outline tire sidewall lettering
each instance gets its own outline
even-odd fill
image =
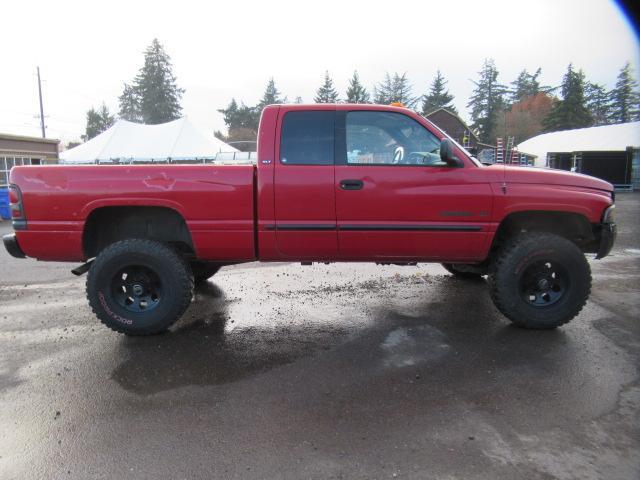
[[[103,309],[110,317],[116,321],[129,326],[133,324],[133,320],[124,318],[112,311],[108,304],[106,299],[102,291],[98,291],[98,297],[101,305]]]

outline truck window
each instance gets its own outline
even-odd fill
[[[447,166],[440,158],[440,140],[420,124],[411,118],[400,113],[373,111],[353,111],[346,114],[346,138],[347,164],[404,165],[433,166]]]
[[[281,163],[289,165],[334,165],[334,123],[335,111],[292,111],[285,115],[282,126],[280,156]]]

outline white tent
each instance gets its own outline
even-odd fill
[[[521,152],[536,155],[535,166],[545,166],[547,152],[576,152],[599,151],[624,151],[628,147],[640,148],[640,122],[627,123],[553,132],[536,136],[519,144],[517,149]]]
[[[237,152],[238,150],[212,136],[208,137],[197,130],[193,124],[184,117],[167,123],[155,125],[144,125],[123,120],[119,120],[109,129],[83,144],[60,153],[61,164],[108,162],[117,160],[124,161],[152,161],[208,159],[212,159],[220,152]]]

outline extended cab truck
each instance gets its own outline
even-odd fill
[[[484,166],[427,120],[404,107],[341,104],[337,105],[274,105],[264,108],[259,127],[257,165],[16,166],[10,173],[10,198],[15,234],[4,236],[4,244],[11,255],[53,261],[85,262],[73,272],[87,272],[87,295],[91,308],[102,322],[117,332],[136,335],[152,334],[165,330],[179,318],[191,302],[194,282],[204,281],[224,265],[253,261],[366,262],[405,264],[440,261],[454,276],[477,277],[488,274],[491,295],[498,309],[515,324],[529,328],[555,328],[577,316],[590,294],[591,277],[585,251],[604,258],[613,246],[616,230],[613,220],[614,194],[611,184],[592,177],[560,171],[500,165]]]

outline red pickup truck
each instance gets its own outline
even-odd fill
[[[501,165],[485,166],[426,119],[403,107],[340,104],[336,105],[270,105],[263,110],[259,128],[257,165],[151,165],[39,166],[15,167],[10,174],[10,201],[15,233],[3,237],[6,248],[14,257],[32,257],[40,260],[83,262],[73,273],[88,272],[87,295],[91,308],[102,322],[117,332],[135,335],[159,333],[175,323],[191,302],[195,282],[205,281],[224,265],[255,261],[338,262],[369,262],[414,265],[418,262],[440,262],[453,274],[465,278],[488,275],[491,295],[497,308],[516,325],[528,328],[555,328],[576,317],[588,298],[592,279],[585,252],[604,258],[610,251],[616,234],[613,185],[595,178],[562,171]]]

